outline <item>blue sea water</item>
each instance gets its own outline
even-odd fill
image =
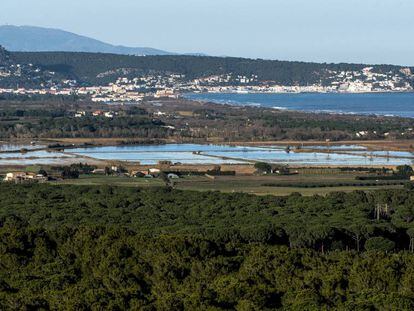
[[[362,94],[324,93],[272,94],[255,93],[245,94],[223,93],[194,93],[183,96],[189,99],[236,105],[253,105],[279,109],[283,109],[310,112],[320,112],[350,114],[373,115],[397,116],[414,118],[414,93],[366,93]]]

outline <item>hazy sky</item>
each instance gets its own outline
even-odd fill
[[[407,65],[414,65],[414,0],[1,0],[0,17],[0,24],[32,25],[58,28],[93,37],[110,43],[134,46],[148,46],[178,52],[203,52],[211,55],[326,62],[344,62],[387,63]]]

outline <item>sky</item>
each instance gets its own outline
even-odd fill
[[[150,47],[183,53],[203,53],[216,56],[234,56],[269,59],[326,62],[344,62],[382,64],[394,64],[414,66],[414,0],[109,0],[1,0],[0,24],[41,26],[57,28],[92,37],[109,43],[129,46]]]

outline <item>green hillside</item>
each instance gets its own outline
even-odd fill
[[[37,53],[23,52],[12,52],[12,58],[19,63],[32,63],[47,70],[51,70],[80,81],[95,84],[106,83],[120,76],[119,69],[127,69],[131,75],[157,73],[169,73],[184,74],[189,79],[215,75],[232,73],[236,75],[242,75],[246,76],[257,75],[260,81],[272,81],[277,84],[288,85],[305,85],[328,81],[331,75],[330,71],[353,71],[360,70],[367,66],[362,64],[325,64],[268,60],[224,57],[184,56],[131,56],[110,54],[90,53],[44,52]],[[374,67],[375,72],[383,73],[391,72],[399,76],[401,67],[388,65],[378,65]],[[99,79],[98,75],[104,74],[105,77]]]

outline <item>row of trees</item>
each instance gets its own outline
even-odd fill
[[[222,105],[204,104],[205,109],[194,109],[193,116],[175,120],[166,120],[177,128],[184,128],[179,132],[180,137],[203,138],[216,137],[225,138],[230,141],[241,140],[324,140],[329,139],[333,141],[359,139],[355,134],[360,131],[366,131],[369,133],[362,139],[382,139],[386,137],[397,139],[414,138],[414,133],[410,130],[414,125],[414,120],[406,118],[396,118],[369,116],[359,116],[303,113],[299,112],[279,111],[272,109],[253,107],[234,107]],[[185,125],[189,126],[192,130],[187,131]]]
[[[51,117],[23,120],[19,120],[11,122],[4,122],[0,124],[0,138],[28,138],[35,137],[39,138],[52,137],[56,138],[69,137],[128,137],[159,138],[166,138],[169,134],[168,129],[164,128],[160,122],[144,116],[130,116],[128,117],[120,117],[111,119],[100,117],[75,118],[71,117]]]
[[[168,116],[154,118],[145,108],[133,106],[116,107],[118,115],[114,118],[93,117],[91,111],[108,108],[95,104],[83,102],[75,98],[65,97],[53,99],[46,97],[26,101],[22,99],[8,100],[0,100],[0,134],[0,138],[87,137],[117,137],[149,139],[172,137],[178,140],[200,140],[205,141],[210,138],[224,138],[230,141],[241,140],[306,140],[310,139],[321,140],[329,139],[333,141],[340,140],[362,139],[354,135],[360,131],[369,131],[363,139],[376,139],[385,138],[384,133],[388,133],[386,137],[407,139],[414,137],[414,132],[410,130],[414,127],[414,119],[404,118],[396,118],[340,115],[314,114],[295,112],[281,112],[273,109],[245,107],[241,109],[224,105],[204,104],[205,108],[200,109],[198,105],[191,106],[189,102],[181,103],[173,102],[175,109],[169,111]],[[189,109],[193,112],[191,116],[170,117],[180,109]],[[74,118],[74,113],[79,110],[86,110],[88,117]],[[168,129],[164,125],[172,125],[176,130]],[[169,109],[169,105],[165,105],[165,109]]]

